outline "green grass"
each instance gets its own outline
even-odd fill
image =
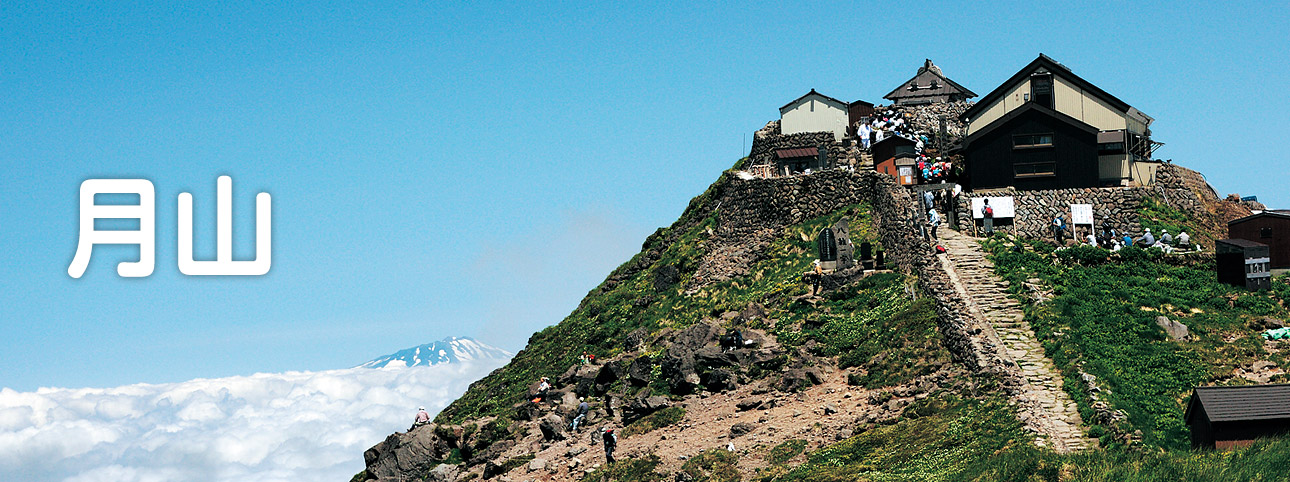
[[[693,296],[684,294],[707,248],[709,229],[715,227],[717,212],[701,216],[703,206],[711,203],[716,189],[726,177],[695,198],[680,219],[670,227],[661,229],[645,241],[642,252],[618,268],[563,321],[536,333],[508,365],[484,377],[437,416],[436,423],[460,423],[475,417],[509,415],[514,404],[524,399],[528,387],[542,376],[556,377],[576,361],[576,354],[586,351],[604,360],[636,347],[623,346],[628,334],[640,328],[652,333],[667,328],[681,328],[728,311],[743,310],[751,301],[765,305],[772,316],[799,325],[808,315],[798,310],[788,310],[791,299],[807,291],[800,275],[809,270],[815,255],[815,234],[844,217],[849,217],[853,242],[876,241],[877,235],[867,205],[854,205],[782,230],[781,237],[772,243],[766,257],[753,265],[748,276],[712,284]],[[677,268],[681,281],[663,289],[654,284],[656,272],[665,267]],[[666,384],[657,379],[650,386],[656,393],[667,394]],[[802,343],[808,338],[789,335],[788,344]],[[658,260],[647,264],[648,252],[657,252]],[[753,328],[769,328],[762,323]]]
[[[736,466],[739,457],[734,453],[721,448],[713,448],[701,452],[688,459],[682,466],[681,471],[689,476],[689,480],[693,482],[739,482],[742,478]]]
[[[761,482],[798,481],[934,481],[967,480],[986,470],[1002,470],[1003,474],[1022,473],[1023,467],[1004,467],[996,463],[996,455],[1012,450],[1028,450],[1023,432],[1011,406],[999,399],[973,400],[942,392],[936,397],[918,402],[909,409],[918,412],[918,417],[905,417],[895,424],[877,427],[809,454],[807,462],[788,471],[767,476]]]
[[[651,454],[645,457],[630,459],[621,459],[614,463],[599,468],[583,477],[581,482],[663,482],[671,479],[667,475],[656,472],[656,468],[661,464],[661,460],[655,455]]]
[[[1124,249],[1112,256],[1097,248],[1087,248],[1088,253],[1064,250],[1062,266],[1054,262],[1051,244],[1030,241],[1031,251],[1011,246],[1003,238],[986,242],[999,274],[1017,286],[1029,277],[1041,278],[1052,290],[1055,297],[1042,307],[1028,309],[1027,318],[1049,356],[1067,380],[1077,380],[1079,369],[1097,376],[1106,400],[1129,415],[1127,431],[1142,430],[1145,444],[1170,449],[1189,447],[1189,432],[1182,419],[1185,400],[1194,386],[1218,383],[1249,383],[1232,377],[1236,368],[1258,360],[1268,360],[1290,370],[1283,356],[1266,352],[1258,331],[1247,327],[1250,321],[1266,315],[1286,319],[1286,310],[1270,292],[1252,293],[1217,282],[1211,266],[1175,267],[1162,262],[1159,250]],[[1155,323],[1156,316],[1165,316],[1189,326],[1192,341],[1172,342]],[[1090,417],[1089,399],[1078,382],[1065,384],[1086,418]],[[1286,289],[1282,279],[1276,289]],[[1273,381],[1287,381],[1283,375]]]
[[[765,458],[768,463],[776,465],[784,463],[802,453],[807,444],[806,440],[796,439],[792,439],[784,442],[774,447],[767,453]]]
[[[655,412],[631,423],[624,428],[622,432],[623,437],[628,437],[649,432],[657,429],[675,424],[684,419],[686,411],[683,407],[668,407]]]

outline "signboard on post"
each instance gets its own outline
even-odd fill
[[[1073,224],[1085,224],[1092,225],[1094,222],[1092,206],[1091,204],[1071,204],[1070,206]]]
[[[982,209],[984,205],[984,200],[988,199],[989,203],[993,210],[993,218],[1011,218],[1015,217],[1014,199],[1010,196],[997,197],[975,198],[971,199],[972,214],[974,219],[983,219]]]

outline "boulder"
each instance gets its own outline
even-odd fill
[[[633,360],[629,366],[627,374],[629,383],[634,386],[645,386],[649,384],[651,377],[653,365],[652,360],[648,357],[642,356]]]
[[[1189,339],[1189,331],[1186,326],[1165,316],[1157,316],[1156,321],[1157,325],[1161,327],[1170,338],[1175,341],[1184,341]]]
[[[460,472],[461,466],[449,464],[440,464],[430,471],[424,479],[429,482],[452,482],[456,480]]]
[[[716,369],[707,373],[702,377],[702,381],[705,388],[710,391],[717,392],[729,390],[735,390],[737,387],[737,377],[735,373],[728,369]]]
[[[527,469],[531,472],[533,471],[542,470],[546,468],[547,463],[546,459],[540,458],[533,458],[530,462]]]
[[[730,434],[731,438],[735,438],[746,434],[752,432],[756,427],[750,423],[744,422],[733,424],[730,429]]]
[[[661,396],[636,397],[623,409],[623,420],[624,424],[629,424],[646,416],[663,409],[671,406],[671,402],[667,397]]]
[[[545,441],[557,441],[566,439],[567,435],[563,418],[555,414],[550,414],[539,420],[539,428]]]

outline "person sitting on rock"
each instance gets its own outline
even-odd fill
[[[542,377],[541,382],[538,387],[537,393],[537,397],[534,399],[535,403],[545,402],[547,398],[547,394],[551,387],[548,377]]]
[[[431,419],[428,413],[424,407],[419,407],[415,419],[413,426],[409,430],[409,432],[418,427],[424,425],[429,424]]]

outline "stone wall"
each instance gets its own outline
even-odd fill
[[[972,226],[974,220],[970,211],[972,199],[984,197],[998,197],[1009,196],[1013,198],[1016,216],[1011,220],[1011,226],[1004,227],[1006,220],[996,219],[995,228],[1023,237],[1037,239],[1052,239],[1051,227],[1054,218],[1060,213],[1065,219],[1069,227],[1068,236],[1075,232],[1076,228],[1087,229],[1087,225],[1075,226],[1072,222],[1069,204],[1093,204],[1095,227],[1099,230],[1108,225],[1119,232],[1130,232],[1136,237],[1142,234],[1142,229],[1137,212],[1144,198],[1154,194],[1151,188],[1102,188],[1020,191],[1009,189],[984,192],[965,192],[959,196],[955,214],[960,226]]]

